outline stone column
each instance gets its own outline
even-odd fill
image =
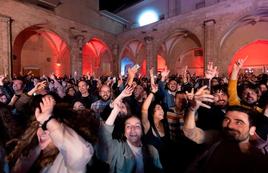
[[[204,21],[204,54],[204,70],[208,69],[207,68],[207,65],[209,61],[213,61],[215,59],[214,55],[215,57],[215,27],[216,21],[213,19],[208,20]]]
[[[177,12],[177,0],[168,0],[168,17],[171,17],[176,16]]]
[[[112,71],[113,75],[117,76],[120,72],[121,74],[121,72],[119,68],[121,67],[121,63],[119,55],[119,46],[118,44],[114,44],[112,49],[113,57],[111,67],[112,65]]]
[[[153,40],[154,38],[151,36],[148,36],[144,37],[146,52],[146,76],[149,76],[149,71],[152,66],[156,68],[155,63],[156,65],[156,59],[154,55],[154,51]]]
[[[76,36],[71,37],[71,48],[70,52],[71,56],[71,70],[72,76],[76,71],[79,76],[82,75],[82,51],[85,37],[82,35],[74,35]]]
[[[9,76],[9,77],[13,76],[11,74],[11,36],[11,18],[6,16],[2,16],[0,15],[0,53],[0,74],[5,74]]]

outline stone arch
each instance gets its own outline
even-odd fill
[[[85,74],[88,72],[92,75],[93,73],[99,76],[100,75],[109,75],[113,74],[113,56],[111,51],[107,44],[99,38],[95,37],[93,37],[83,46],[82,51],[82,73]]]
[[[48,75],[53,72],[58,76],[62,76],[66,74],[70,74],[70,51],[69,47],[66,43],[57,33],[52,30],[41,25],[34,25],[23,30],[17,35],[14,41],[13,47],[12,64],[12,74],[27,73],[30,71],[38,76],[43,74]]]
[[[123,57],[121,60],[120,70],[120,74],[122,75],[126,75],[127,74],[127,70],[128,68],[133,66],[135,63],[128,57]]]
[[[126,68],[120,66],[124,65],[123,63],[122,65],[122,60],[127,57],[128,58],[135,64],[137,63],[138,64],[141,66],[140,73],[145,76],[146,74],[146,53],[145,46],[143,42],[138,40],[131,40],[127,42],[126,42],[123,47],[120,53],[120,58],[119,56],[120,63],[119,61],[120,67],[120,71],[121,70]],[[122,75],[122,70],[121,73]]]
[[[188,71],[192,74],[196,74],[198,76],[203,76],[204,72],[204,57],[203,57],[201,52],[203,51],[202,48],[194,48],[192,49],[186,50],[183,52],[181,54],[178,60],[177,59],[176,68],[178,73],[181,74],[182,74],[185,67],[186,66],[188,67]]]
[[[243,57],[247,57],[247,59],[243,66],[244,72],[248,73],[249,72],[255,72],[255,74],[257,74],[267,72],[268,68],[268,40],[256,40],[240,48],[234,55],[229,64],[228,69],[228,73],[231,73],[232,67],[235,62],[240,58]]]
[[[219,63],[221,63],[221,67],[227,67],[229,68],[221,69],[225,74],[228,70],[230,73],[230,67],[238,57],[236,57],[237,53],[241,49],[246,46],[259,40],[263,41],[268,40],[267,27],[268,29],[268,7],[264,7],[258,9],[252,13],[242,17],[239,19],[230,27],[228,29],[223,35],[219,43],[219,55],[225,56],[217,58],[220,59],[224,58],[226,60]],[[250,66],[250,64],[246,65]]]
[[[180,70],[176,68],[181,68],[182,64],[181,63],[182,55],[186,53],[184,52],[190,51],[194,51],[190,54],[193,56],[187,56],[189,60],[189,58],[190,58],[189,62],[194,61],[194,60],[197,49],[199,53],[198,56],[202,56],[203,59],[203,53],[201,47],[201,43],[197,36],[195,35],[191,32],[187,30],[183,29],[178,29],[166,37],[161,45],[158,50],[158,54],[166,60],[166,64],[171,71],[171,73],[178,73],[179,71]]]

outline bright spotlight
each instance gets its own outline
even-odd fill
[[[144,12],[140,15],[138,22],[140,27],[141,26],[142,26],[150,24],[155,22],[159,20],[158,14],[154,11],[152,10],[148,10]]]

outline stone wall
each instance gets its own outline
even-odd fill
[[[57,34],[60,38],[64,40],[70,49],[71,72],[78,71],[81,75],[82,71],[82,64],[81,47],[92,38],[95,37],[103,41],[109,48],[113,55],[113,73],[118,73],[120,68],[120,62],[122,53],[129,43],[136,40],[140,42],[145,46],[147,62],[147,71],[151,65],[155,65],[158,52],[165,45],[166,48],[161,55],[168,55],[167,51],[170,51],[168,45],[174,38],[177,44],[174,47],[170,56],[163,56],[166,60],[168,68],[173,72],[178,72],[177,66],[181,68],[182,64],[178,64],[176,57],[190,50],[203,48],[204,62],[205,67],[209,61],[213,61],[219,68],[221,73],[227,74],[227,68],[232,60],[235,53],[242,47],[256,40],[268,40],[268,0],[226,0],[210,6],[178,15],[155,23],[147,26],[114,35],[105,31],[109,30],[113,32],[117,25],[103,21],[106,25],[95,24],[102,28],[100,30],[90,26],[90,20],[97,22],[98,16],[97,8],[97,3],[91,0],[78,2],[76,5],[82,10],[69,12],[72,6],[70,6],[71,0],[67,0],[65,5],[60,6],[55,12],[48,11],[34,5],[27,4],[12,0],[2,0],[0,3],[0,63],[3,64],[0,68],[0,73],[4,73],[11,74],[12,54],[12,47],[18,35],[26,29],[34,26],[38,28],[49,30]],[[88,8],[91,8],[91,13],[85,13]],[[183,63],[188,63],[184,59]],[[90,2],[94,4],[86,4]],[[140,62],[142,60],[135,60]]]
[[[4,0],[6,1],[1,1],[0,10],[1,15],[6,17],[1,17],[0,29],[1,33],[0,51],[0,62],[3,62],[3,66],[0,66],[0,73],[4,72],[11,75],[11,52],[9,46],[11,41],[11,45],[13,45],[16,38],[22,31],[30,27],[37,26],[41,28],[49,30],[54,32],[66,42],[68,46],[71,50],[71,72],[77,71],[81,74],[81,63],[80,48],[93,37],[97,37],[107,44],[109,48],[113,47],[115,40],[115,36],[107,32],[96,29],[56,15],[49,11],[43,10],[33,5],[25,4],[12,0]],[[12,22],[10,27],[11,35],[9,32],[9,26],[8,19],[10,18]],[[8,40],[9,36],[11,40]]]
[[[6,16],[0,15],[0,53],[0,65],[1,63],[0,70],[0,74],[9,75],[11,74],[11,47],[10,26],[11,21],[10,17]]]
[[[158,50],[160,46],[164,43],[167,38],[179,29],[182,29],[188,31],[197,37],[201,44],[201,46],[204,50],[205,60],[205,64],[210,61],[215,62],[219,67],[221,73],[226,73],[228,64],[229,64],[235,52],[241,47],[255,40],[262,39],[267,39],[267,28],[266,15],[268,7],[268,1],[264,0],[235,0],[237,1],[227,0],[211,6],[203,8],[164,20],[158,22],[150,25],[126,32],[120,34],[117,38],[119,46],[119,51],[123,51],[125,44],[130,40],[135,39],[145,43],[144,38],[147,36],[153,37],[154,50]],[[250,23],[242,22],[243,17],[249,19],[255,22],[254,26]],[[169,63],[169,68],[175,70],[173,64],[175,64],[175,60],[167,60],[172,62]],[[240,31],[239,29],[241,26],[248,28]],[[154,61],[156,61],[156,57],[154,57]],[[233,35],[235,32],[236,36]]]

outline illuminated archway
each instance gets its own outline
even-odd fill
[[[188,67],[188,69],[191,74],[195,74],[194,73],[198,76],[203,76],[204,72],[204,58],[201,53],[202,51],[202,49],[198,48],[196,49],[192,49],[185,52],[181,54],[181,56],[177,59],[176,68],[177,70],[178,68],[178,73],[181,74],[183,73],[183,69],[184,71],[186,64]]]
[[[145,58],[142,62],[140,70],[141,77],[142,75],[143,77],[146,76],[146,68],[147,62]]]
[[[140,71],[141,75],[144,76],[146,75],[146,52],[144,44],[138,40],[133,40],[127,43],[126,44],[122,50],[122,51],[120,55],[121,63],[120,61],[121,69],[120,67],[121,73],[121,74],[125,74],[125,70],[124,72],[125,67],[122,67],[122,63],[125,57],[126,57],[134,63],[132,64],[138,64],[141,66]]]
[[[196,69],[204,66],[199,64],[201,63],[196,63],[197,59],[195,54],[196,50],[200,50],[201,57],[202,55],[201,43],[197,36],[190,32],[190,31],[183,29],[177,29],[177,30],[166,38],[165,39],[161,45],[158,50],[158,67],[162,62],[162,69],[165,63],[166,65],[171,72],[171,74],[180,73],[181,73],[182,68],[184,68],[186,64],[187,65],[192,67]],[[200,70],[194,72],[201,74]],[[196,64],[198,65],[193,65]]]
[[[227,28],[220,40],[219,48],[220,48],[218,55],[218,64],[221,64],[220,72],[230,73],[232,66],[233,62],[239,57],[236,56],[243,56],[246,54],[235,55],[239,52],[242,52],[242,49],[246,47],[246,45],[250,45],[257,40],[268,40],[267,27],[268,29],[268,16],[267,7],[261,7],[263,8],[258,8],[243,16],[236,21]],[[258,59],[254,59],[257,61],[253,62],[254,68],[260,68],[259,64],[261,64]],[[250,55],[248,61],[245,65],[249,67],[252,64],[249,64],[252,58]],[[255,55],[253,58],[259,57]],[[224,57],[225,61],[221,61]],[[258,52],[262,54],[262,52]]]
[[[82,73],[85,74],[89,72],[90,74],[103,75],[111,75],[112,73],[112,55],[110,50],[106,44],[104,42],[97,38],[93,38],[83,46],[82,55],[83,58],[82,63]]]
[[[16,37],[13,48],[12,67],[13,71],[12,73],[17,75],[22,72],[22,73],[26,74],[30,71],[37,76],[44,75],[42,74],[48,75],[54,72],[58,76],[62,76],[66,74],[70,74],[70,53],[69,49],[66,44],[58,35],[51,31],[42,27],[36,26],[31,27],[24,30]]]
[[[157,72],[160,72],[164,70],[166,66],[166,62],[164,58],[160,55],[157,55]]]
[[[268,40],[258,40],[246,45],[238,50],[234,55],[228,67],[228,72],[230,75],[232,68],[233,64],[240,58],[244,58],[244,57],[248,56],[248,57],[243,67],[243,68],[248,69],[248,68],[252,69],[257,73],[261,73],[268,69]]]
[[[126,57],[124,57],[121,61],[121,67],[120,71],[121,75],[126,75],[127,73],[127,69],[133,66],[134,64],[134,63],[130,58]]]

